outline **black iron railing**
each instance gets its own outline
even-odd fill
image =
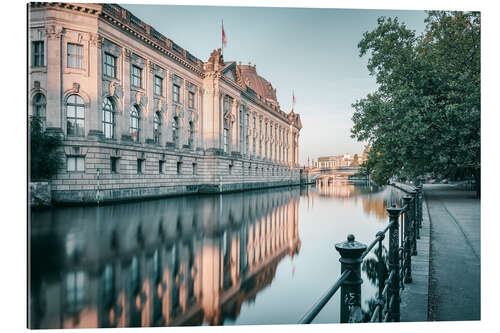
[[[336,250],[340,253],[341,275],[335,283],[318,301],[307,314],[303,316],[299,323],[304,324],[310,324],[336,292],[339,288],[341,291],[340,322],[345,323],[366,321],[366,317],[361,308],[361,265],[366,257],[378,243],[376,254],[378,260],[377,279],[379,284],[376,299],[369,315],[369,322],[400,322],[400,310],[401,294],[404,289],[405,285],[412,282],[411,257],[417,254],[417,241],[422,220],[422,202],[423,194],[421,185],[410,190],[396,186],[407,194],[399,203],[400,208],[395,205],[388,208],[389,222],[385,229],[377,233],[373,242],[369,246],[355,241],[354,235],[348,235],[347,241],[335,245]],[[383,258],[382,243],[388,231],[389,248],[387,266]]]

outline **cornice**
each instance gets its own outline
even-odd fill
[[[187,69],[203,78],[202,61],[192,56],[191,57],[197,60],[198,66],[193,65],[187,58],[189,53],[185,50],[183,50],[182,54],[177,55],[176,53],[181,53],[174,50],[176,44],[165,38],[165,46],[160,45],[160,43],[156,42],[153,38],[148,36],[144,33],[139,31],[130,24],[124,23],[123,20],[118,19],[113,15],[108,14],[105,10],[99,16],[104,20],[109,23],[132,35],[149,46],[158,51],[180,64]],[[184,55],[186,59],[183,58]],[[149,29],[151,29],[148,25]]]
[[[203,62],[192,55],[186,50],[182,48],[158,32],[152,27],[144,23],[128,11],[118,5],[110,4],[95,4],[73,3],[60,3],[34,2],[29,4],[32,9],[45,8],[70,10],[85,14],[90,15],[109,23],[138,39],[153,49],[158,51],[199,76],[203,76]],[[140,31],[139,29],[133,26],[142,27],[144,31]],[[122,15],[117,14],[119,10]]]

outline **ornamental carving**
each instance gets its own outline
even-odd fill
[[[80,84],[76,82],[74,82],[72,86],[73,86],[73,91],[76,93],[78,93],[80,88]]]
[[[56,25],[50,25],[46,30],[46,34],[48,39],[57,39],[61,38],[62,34],[64,33],[64,29],[62,26]]]
[[[102,46],[104,42],[104,38],[103,37],[98,35],[98,34],[91,33],[90,36],[90,43],[91,45],[100,49]]]
[[[142,105],[142,106],[146,106],[148,101],[147,96],[146,96],[141,92],[137,91],[135,95],[135,100],[136,98],[135,104]]]
[[[110,82],[109,85],[109,95],[120,99],[123,96],[121,87],[118,83],[114,82]]]
[[[124,48],[123,51],[124,59],[126,62],[130,62],[131,55],[131,51],[128,49]]]

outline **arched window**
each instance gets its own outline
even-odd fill
[[[178,140],[179,122],[178,118],[176,115],[174,118],[173,116],[172,127],[172,135],[173,141],[175,145],[176,146],[177,146]]]
[[[85,106],[83,100],[79,95],[73,94],[68,97],[66,104],[66,108],[67,112],[66,116],[67,124],[67,135],[76,136],[84,136],[84,123],[85,119],[84,114]]]
[[[194,130],[195,132],[194,126],[194,122],[190,120],[189,125],[188,140],[188,144],[190,148],[193,148],[194,146]]]
[[[114,136],[115,118],[114,120],[115,115],[114,111],[115,111],[113,103],[110,98],[105,98],[103,102],[102,111],[103,109],[103,122],[102,120],[104,137],[108,139],[110,139],[114,138]]]
[[[155,111],[153,122],[153,135],[154,143],[156,144],[160,144],[161,140],[161,116],[159,111],[157,111],[156,113]]]
[[[140,129],[140,111],[138,106],[136,105],[132,105],[130,111],[130,134],[134,142],[138,142],[139,141]]]
[[[33,101],[32,116],[37,117],[41,120],[43,126],[45,125],[46,109],[46,100],[45,96],[41,93],[38,93],[34,96]]]

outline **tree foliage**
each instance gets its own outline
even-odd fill
[[[44,131],[42,122],[39,117],[32,117],[30,120],[30,135],[29,139],[30,147],[30,153],[29,157],[30,163],[30,178],[32,181],[39,180],[47,180],[57,173],[58,169],[62,166],[62,159],[60,155],[59,149],[61,146],[61,138],[56,135],[49,135]]]
[[[371,148],[365,167],[369,168],[374,180],[380,184],[386,183],[391,177],[412,178],[429,173],[449,177],[472,175],[479,177],[480,163],[480,14],[476,12],[457,12],[429,11],[424,32],[418,36],[396,18],[381,17],[375,30],[365,33],[358,45],[360,57],[369,56],[367,67],[371,75],[375,76],[378,87],[376,91],[357,101],[352,105],[355,110],[353,117],[352,137],[368,143]]]

